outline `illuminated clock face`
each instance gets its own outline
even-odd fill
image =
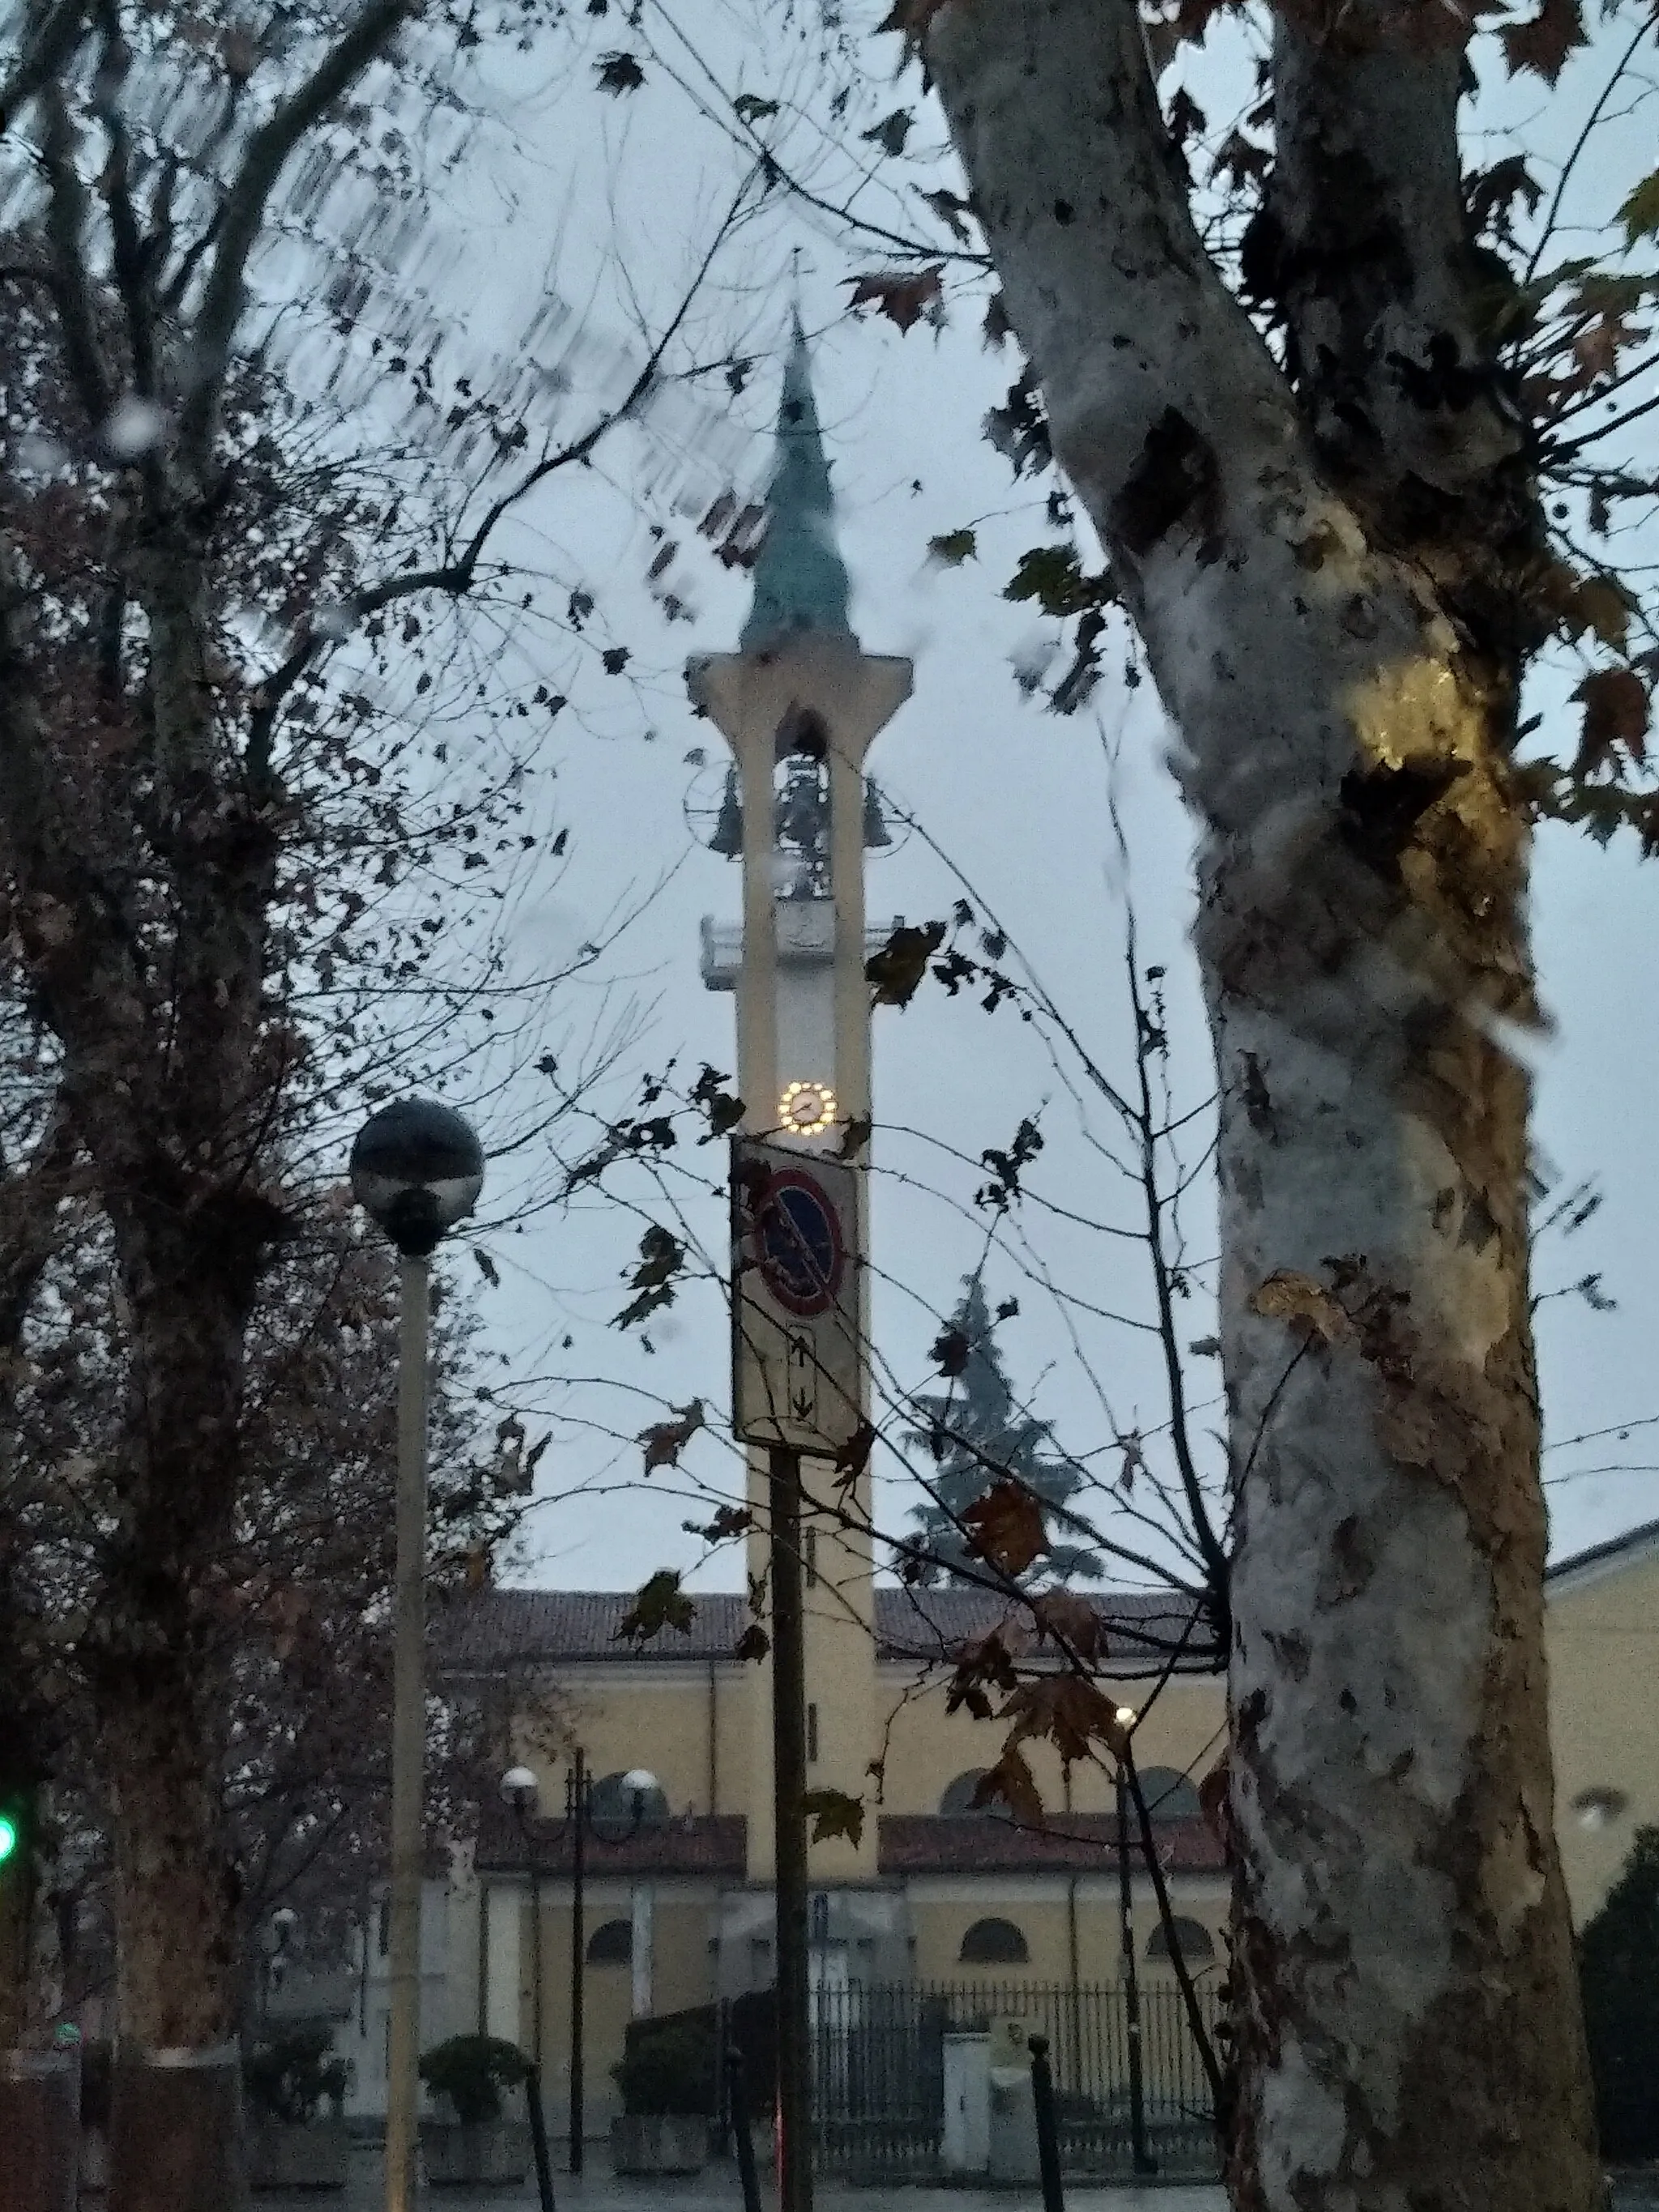
[[[836,1121],[839,1111],[834,1092],[825,1085],[817,1081],[793,1081],[784,1089],[780,1101],[779,1114],[781,1127],[791,1134],[810,1137],[823,1133]]]

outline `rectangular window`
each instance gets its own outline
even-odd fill
[[[378,1919],[378,1953],[382,1957],[388,1956],[390,1947],[391,1917],[391,1899],[387,1895],[380,1900]]]
[[[815,1763],[819,1758],[818,1738],[818,1710],[816,1704],[809,1703],[806,1708],[806,1758],[809,1763]]]
[[[805,1534],[803,1547],[803,1563],[805,1581],[808,1586],[815,1585],[818,1580],[817,1562],[817,1531],[810,1529]]]

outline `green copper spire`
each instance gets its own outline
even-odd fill
[[[811,387],[806,342],[797,316],[785,369],[777,435],[777,460],[769,494],[767,529],[754,567],[754,599],[739,643],[745,653],[768,650],[801,631],[852,637],[848,615],[849,582],[833,536],[833,496]]]

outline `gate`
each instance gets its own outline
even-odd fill
[[[812,2029],[816,2165],[826,2174],[865,2183],[937,2179],[941,2166],[945,2035],[987,2029],[994,2021],[1012,2019],[1049,2039],[1063,2166],[1081,2177],[1101,2178],[1129,2173],[1132,2162],[1126,2007],[1121,1986],[1017,1984],[848,1984],[814,1990]],[[1206,2074],[1178,1989],[1153,1986],[1139,1992],[1147,2146],[1163,2173],[1202,2179],[1216,2175],[1218,2156]],[[1219,2009],[1211,1985],[1199,1985],[1206,2030],[1212,2033]]]

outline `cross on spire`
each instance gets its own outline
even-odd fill
[[[803,632],[854,638],[848,615],[849,584],[835,538],[833,495],[811,386],[807,344],[797,307],[793,315],[791,346],[785,364],[776,442],[776,461],[769,494],[766,532],[753,568],[754,597],[740,642],[744,653],[766,651]]]

